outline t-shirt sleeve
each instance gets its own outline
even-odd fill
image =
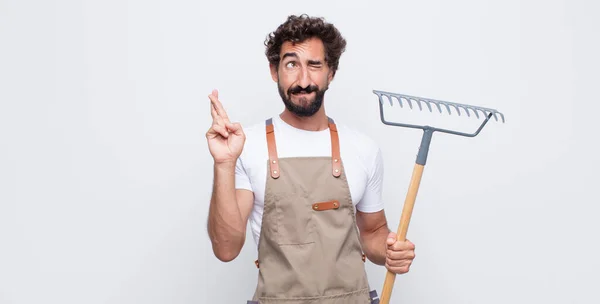
[[[382,198],[383,174],[384,174],[383,165],[383,159],[381,149],[377,148],[372,159],[373,159],[368,167],[368,180],[364,194],[361,200],[356,205],[357,210],[367,213],[371,213],[380,211],[384,209],[384,204]]]
[[[244,166],[244,163],[241,157],[239,157],[236,162],[235,173],[235,188],[238,189],[244,189],[252,191],[252,187],[250,179]]]

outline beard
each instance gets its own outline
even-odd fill
[[[325,89],[320,90],[318,86],[314,85],[303,88],[299,86],[290,87],[287,91],[287,96],[284,90],[278,82],[278,90],[287,110],[298,116],[303,117],[308,117],[314,115],[321,107],[323,103],[324,95],[328,88],[328,87],[323,88]],[[311,100],[309,97],[303,97],[299,98],[299,103],[295,104],[291,99],[293,94],[300,93],[304,93],[309,94],[313,92],[316,92],[314,99]]]

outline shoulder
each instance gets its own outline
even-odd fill
[[[265,118],[264,120],[260,121],[254,121],[248,124],[244,125],[242,125],[242,128],[246,137],[246,139],[255,140],[260,137],[260,136],[265,134],[266,120]]]
[[[341,122],[335,121],[339,136],[342,156],[345,154],[351,156],[358,157],[363,165],[368,169],[372,169],[379,162],[381,162],[381,150],[379,144],[371,137],[357,127],[356,126],[352,126],[342,121]]]
[[[362,154],[370,154],[377,153],[380,148],[378,143],[371,137],[357,127],[349,125],[344,122],[339,122],[335,121],[336,125],[340,139],[340,141],[344,140],[344,144],[350,146],[354,150]]]
[[[245,136],[245,141],[243,149],[239,159],[246,162],[256,159],[256,158],[260,158],[266,144],[266,138],[265,125],[266,119],[259,121],[255,121],[241,126]]]

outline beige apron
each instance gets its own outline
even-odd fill
[[[269,157],[262,224],[258,247],[258,259],[255,264],[259,269],[258,281],[253,300],[246,303],[275,304],[370,304],[379,302],[375,291],[370,291],[364,265],[365,257],[363,253],[355,220],[354,207],[340,156],[339,140],[335,123],[329,118],[332,153],[332,157],[310,157],[278,158],[272,121],[271,118],[265,122]]]

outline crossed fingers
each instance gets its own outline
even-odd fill
[[[231,123],[224,108],[222,104],[218,99],[218,91],[213,89],[212,93],[208,96],[211,102],[210,106],[211,108],[211,115],[213,119],[213,122],[210,130],[208,131],[207,136],[214,137],[218,134],[226,138],[229,136],[228,126],[230,128]]]

